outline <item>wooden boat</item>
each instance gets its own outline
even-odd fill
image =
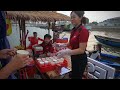
[[[118,56],[116,56],[108,54],[101,53],[101,59],[99,61],[103,63],[116,69],[115,78],[119,78],[120,76],[120,57]]]
[[[117,47],[120,48],[120,39],[111,38],[103,36],[95,35],[94,35],[97,41],[98,41],[103,44],[108,45],[113,47]]]
[[[115,68],[120,69],[120,57],[108,54],[101,53],[101,59],[99,61],[104,63]]]

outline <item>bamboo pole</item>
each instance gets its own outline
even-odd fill
[[[49,21],[48,23],[48,34],[50,34],[50,25],[51,25]]]
[[[25,20],[23,18],[21,21],[22,31],[22,33],[23,45],[25,48],[26,50],[26,41],[25,36],[26,32],[25,27]]]
[[[55,26],[55,22],[56,22],[55,20],[52,24],[53,36],[53,44],[56,40],[55,35],[55,30],[54,32]]]
[[[23,20],[18,20],[20,31],[20,45],[24,47],[25,47],[26,50],[26,41],[25,36],[26,32],[25,27],[25,20],[21,19]]]
[[[22,42],[21,39],[22,41],[21,29],[21,20],[18,20],[19,27],[20,39],[20,44],[22,47]]]

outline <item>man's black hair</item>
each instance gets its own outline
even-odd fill
[[[45,35],[44,36],[44,40],[46,38],[50,38],[51,39],[52,38],[51,35],[47,34]]]
[[[33,34],[37,34],[37,32],[33,32]]]

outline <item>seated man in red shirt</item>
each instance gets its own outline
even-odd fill
[[[54,47],[52,46],[51,35],[47,34],[45,35],[44,36],[44,40],[42,44],[36,45],[34,46],[42,46],[43,48],[43,56],[51,56],[49,54],[54,52]],[[40,56],[42,56],[41,54]]]
[[[27,49],[33,49],[33,46],[38,44],[38,40],[43,41],[44,41],[44,40],[38,37],[37,36],[37,32],[33,32],[33,37],[28,37],[28,39],[30,42],[30,44]]]

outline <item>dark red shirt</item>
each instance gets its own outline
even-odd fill
[[[28,49],[32,49],[32,46],[36,44],[38,44],[38,40],[43,41],[44,41],[44,40],[38,37],[39,38],[32,37],[28,37],[29,42],[30,40],[30,46],[29,44]]]
[[[69,43],[70,43],[70,47],[73,49],[75,49],[79,48],[79,43],[87,43],[88,42],[89,34],[88,30],[83,26],[81,25],[76,28],[72,28],[74,29],[72,30]]]
[[[43,41],[44,41],[44,40],[38,37],[39,38],[31,37],[29,40],[32,46],[33,45],[38,44],[38,40]]]
[[[47,44],[44,42],[41,44],[39,45],[43,47],[43,53],[45,54],[49,52],[52,53],[54,52],[54,47],[53,47],[51,42]]]

